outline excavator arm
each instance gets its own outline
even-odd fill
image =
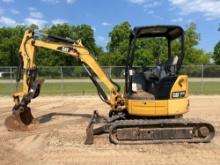
[[[37,66],[36,61],[37,56],[36,53],[37,49],[44,48],[60,52],[72,57],[77,58],[83,63],[84,67],[89,66],[99,79],[106,87],[109,91],[110,96],[109,99],[101,88],[97,83],[92,73],[87,69],[86,70],[98,89],[98,92],[101,92],[101,96],[104,100],[107,103],[115,110],[120,110],[124,109],[124,103],[122,95],[119,92],[118,86],[108,77],[92,55],[83,45],[80,40],[74,41],[56,36],[49,35],[40,33],[36,33],[33,31],[30,30],[26,31],[24,36],[20,47],[19,54],[22,59],[24,72],[23,73],[23,92],[17,92],[13,95],[14,98],[26,96],[31,90],[31,86],[36,79]],[[40,37],[45,39],[36,39]]]
[[[112,109],[117,111],[121,111],[125,109],[125,102],[123,97],[121,93],[119,93],[119,86],[112,81],[105,73],[93,56],[83,45],[80,40],[75,41],[57,36],[50,35],[37,32],[31,30],[27,30],[24,35],[22,42],[20,46],[19,53],[20,60],[22,64],[18,70],[18,75],[17,82],[21,79],[21,72],[23,66],[23,79],[22,83],[23,89],[13,94],[15,105],[13,109],[14,117],[19,118],[19,122],[27,125],[31,123],[33,119],[30,108],[27,106],[31,101],[31,100],[39,95],[41,85],[44,81],[37,78],[37,66],[36,62],[37,54],[37,49],[44,48],[63,53],[68,56],[71,56],[80,60],[88,73],[89,76],[97,88],[99,96],[104,102],[110,105]],[[108,97],[95,78],[94,73],[100,81],[105,85],[109,92],[109,96]],[[92,71],[94,72],[90,72],[88,68],[87,70],[87,65]]]

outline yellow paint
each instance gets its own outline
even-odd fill
[[[162,100],[160,101],[154,101],[156,102],[155,105],[155,115],[160,115],[158,116],[162,115],[163,115],[163,116],[168,114],[168,105],[166,104],[168,104],[167,100]]]
[[[128,110],[129,114],[144,116],[149,115],[154,115],[155,113],[155,101],[141,100],[128,100],[128,104],[129,106]]]
[[[23,69],[26,70],[31,69],[35,69],[37,65],[35,60],[36,58],[36,52],[37,48],[44,48],[64,53],[65,54],[71,56],[75,58],[78,58],[92,69],[103,84],[108,88],[110,95],[110,97],[108,101],[113,109],[117,110],[121,110],[125,109],[125,105],[123,104],[124,100],[123,95],[118,92],[117,91],[115,85],[112,83],[103,70],[96,61],[95,59],[90,53],[82,44],[80,40],[77,41],[72,44],[65,43],[59,42],[44,41],[42,40],[34,39],[32,31],[29,30],[25,32],[19,51],[22,57],[23,61]],[[23,77],[23,91],[21,92],[17,92],[12,96],[16,97],[23,96],[28,94],[29,86],[29,80],[25,71],[24,70]]]
[[[180,115],[185,113],[188,112],[189,103],[188,94],[189,96],[188,87],[188,77],[184,75],[180,75],[175,82],[171,90],[170,95],[170,99],[166,100],[126,100],[128,105],[128,110],[129,114],[140,116],[148,116],[150,117],[155,116],[153,117],[162,116],[171,116]],[[180,91],[185,91],[186,93],[185,97],[181,98],[172,98],[172,92],[182,92]]]
[[[129,114],[140,116],[163,116],[173,116],[183,114],[187,112],[188,112],[188,108],[189,102],[188,98],[181,98],[183,99],[179,99],[161,100],[128,100],[128,110]]]
[[[186,93],[185,97],[188,97],[189,96],[188,85],[188,76],[186,75],[179,75],[173,86],[171,90],[170,96],[172,99],[172,92],[185,91],[186,91]]]
[[[189,104],[189,100],[188,98],[184,98],[182,99],[178,99],[168,100],[168,110],[169,108],[168,114],[169,116],[174,114],[178,115],[179,114],[183,114],[187,112],[188,112]]]

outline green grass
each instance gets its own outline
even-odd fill
[[[41,95],[95,95],[97,94],[96,89],[92,83],[85,82],[79,83],[77,82],[73,82],[75,83],[62,83],[64,84],[56,83],[47,83],[43,84],[41,91]],[[203,95],[201,94],[208,95],[216,95],[220,94],[220,82],[190,82],[190,94],[197,95]],[[15,84],[8,83],[1,83],[0,86],[0,95],[6,95],[10,96],[15,90]],[[124,87],[124,84],[123,83],[119,83],[121,87],[122,91],[123,91]],[[22,87],[20,86],[19,86],[20,88]]]
[[[220,93],[220,82],[190,82],[189,85],[190,89],[189,89],[190,94],[199,95],[203,94],[206,95],[219,95]]]

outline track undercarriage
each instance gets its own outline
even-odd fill
[[[104,119],[100,117],[96,111],[95,111],[88,126],[86,131],[87,135],[86,139],[85,144],[93,144],[94,135],[99,135],[104,133],[108,133],[110,142],[117,144],[143,144],[166,143],[180,143],[184,142],[191,143],[205,143],[209,142],[214,137],[215,131],[214,127],[210,124],[206,122],[199,119],[185,119],[181,118],[173,119],[126,119],[124,115],[113,116],[108,119]]]

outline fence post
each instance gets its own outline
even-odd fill
[[[13,78],[12,73],[12,67],[9,67],[10,76],[10,80],[11,84],[13,83],[13,79],[12,76]],[[11,87],[12,85],[10,93],[11,92],[12,93],[14,89],[13,90],[13,86],[12,84]]]
[[[201,68],[201,94],[203,94],[204,90],[204,65],[202,63]]]
[[[112,77],[112,66],[109,66],[109,75],[111,79]]]
[[[63,96],[63,69],[61,65],[60,69],[60,73],[61,83],[60,89],[61,87],[60,91],[62,96]]]

